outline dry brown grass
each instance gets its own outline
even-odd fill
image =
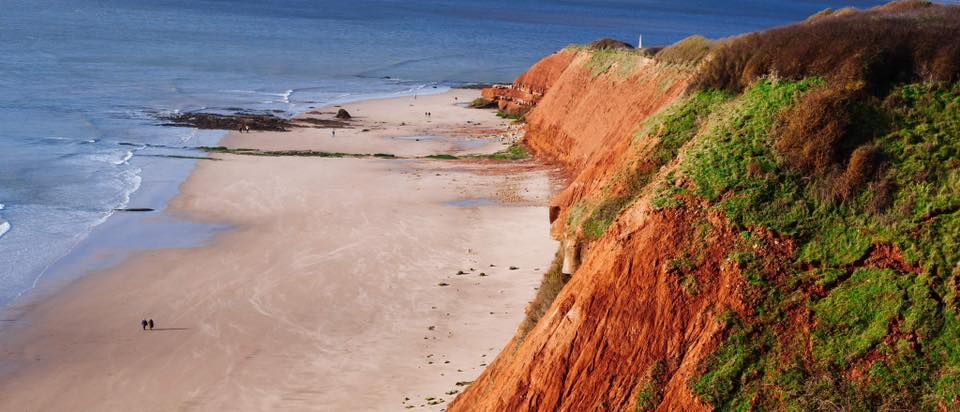
[[[526,308],[526,319],[522,322],[518,335],[525,336],[537,323],[541,319],[565,285],[569,281],[569,277],[562,273],[563,254],[560,248],[556,254],[553,262],[545,274],[534,299]]]
[[[834,199],[841,201],[845,201],[851,198],[855,194],[865,189],[867,184],[875,179],[879,170],[882,157],[879,149],[870,143],[857,148],[853,151],[845,171],[840,177],[838,182],[834,187]]]
[[[775,148],[781,154],[788,165],[795,169],[808,174],[825,175],[835,165],[841,162],[843,157],[842,144],[853,122],[851,109],[856,100],[856,91],[843,88],[836,88],[825,86],[811,92],[781,119],[781,126]]]
[[[933,5],[924,2],[910,1],[894,3],[867,11],[823,14],[803,23],[759,33],[750,34],[722,43],[704,65],[695,82],[695,87],[741,91],[759,78],[773,74],[785,79],[796,80],[811,76],[819,76],[829,79],[838,77],[862,81],[870,92],[882,94],[894,84],[917,81],[951,82],[957,80],[960,72],[960,43],[955,39],[960,31],[960,7]]]
[[[775,132],[775,148],[790,167],[821,182],[819,192],[824,200],[845,201],[877,178],[881,159],[875,148],[868,144],[887,127],[879,109],[880,100],[899,84],[918,82],[948,83],[960,80],[960,7],[936,5],[926,1],[908,0],[892,3],[866,11],[844,10],[825,10],[798,24],[728,40],[716,46],[700,67],[693,88],[741,92],[763,76],[795,81],[813,76],[823,78],[825,84],[808,93],[787,112],[782,114]]]
[[[717,44],[699,35],[695,35],[686,38],[660,51],[655,55],[655,59],[666,63],[688,65],[694,66],[700,63],[710,52]]]

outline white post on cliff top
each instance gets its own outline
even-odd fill
[[[641,49],[643,48],[642,43],[642,33],[638,38],[638,42],[637,49]]]

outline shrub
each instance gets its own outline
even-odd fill
[[[836,187],[835,198],[841,201],[846,201],[854,194],[859,192],[869,182],[873,180],[879,168],[879,164],[881,160],[881,154],[876,145],[868,144],[860,147],[853,151],[851,158],[844,173],[841,177],[839,183]]]
[[[520,327],[518,335],[525,336],[540,320],[552,304],[570,278],[562,273],[563,255],[562,247],[556,252],[555,257],[550,267],[545,274],[537,291],[537,295],[526,308],[526,317]]]
[[[787,164],[796,170],[810,174],[825,175],[840,159],[839,147],[852,123],[851,108],[856,100],[854,94],[847,90],[828,86],[824,86],[806,94],[794,110],[784,113],[781,119],[782,126],[775,147],[783,157]]]
[[[715,43],[699,35],[694,35],[684,39],[677,43],[662,50],[655,55],[655,59],[664,62],[674,64],[691,65],[691,66],[699,64],[709,53],[715,47]]]
[[[854,13],[835,13],[828,17],[820,17],[808,22],[740,37],[720,45],[702,67],[694,83],[696,88],[709,88],[742,91],[759,78],[773,74],[785,79],[799,80],[813,75],[831,79],[842,75],[863,81],[869,91],[882,93],[898,83],[917,81],[951,82],[957,80],[960,73],[960,42],[956,42],[956,34],[960,29],[960,7],[931,5],[920,7],[912,1]]]
[[[663,394],[663,390],[666,383],[667,373],[666,361],[660,360],[653,363],[648,369],[640,384],[640,387],[637,395],[635,411],[639,412],[652,411],[662,402]]]

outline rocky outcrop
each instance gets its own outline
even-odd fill
[[[232,114],[228,114],[197,112],[189,112],[187,113],[178,113],[158,116],[160,120],[164,121],[163,126],[184,127],[191,127],[203,129],[238,130],[242,129],[272,131],[286,131],[291,127],[291,123],[288,119],[279,117],[270,113],[255,113],[239,112]]]

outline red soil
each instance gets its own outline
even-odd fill
[[[742,276],[738,266],[725,261],[737,238],[723,220],[696,208],[658,212],[649,209],[649,198],[642,197],[626,210],[605,235],[583,255],[583,263],[544,316],[528,334],[516,336],[476,381],[450,405],[449,411],[554,410],[632,410],[648,370],[658,363],[667,366],[659,410],[708,410],[690,391],[688,382],[704,359],[715,350],[725,332],[716,317],[727,310],[745,313]],[[642,155],[630,145],[642,121],[681,96],[690,74],[640,57],[633,74],[624,78],[611,74],[593,75],[586,65],[590,52],[564,52],[546,58],[518,80],[528,90],[544,91],[533,86],[551,85],[529,114],[525,143],[537,157],[563,166],[572,183],[552,201],[558,215],[552,231],[558,238],[564,233],[570,207],[583,199],[600,199],[605,186]],[[670,263],[691,253],[697,253],[697,267],[683,278],[670,270]],[[706,239],[700,239],[696,228],[709,221],[713,228]]]

